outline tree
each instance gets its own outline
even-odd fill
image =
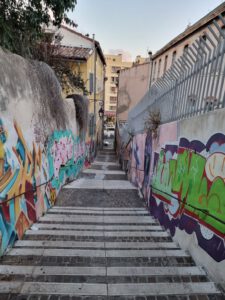
[[[63,20],[70,25],[76,26],[75,23],[69,19],[66,13],[70,10],[74,10],[77,0],[0,0],[0,46],[13,52],[21,55],[25,57],[32,57],[33,53],[33,50],[38,42],[43,38],[43,25],[48,26],[51,20],[51,13],[53,16],[53,25],[60,26]]]

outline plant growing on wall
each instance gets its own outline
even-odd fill
[[[61,41],[63,37],[59,34],[54,37],[54,34],[45,33],[42,39],[36,46],[33,52],[33,57],[39,61],[43,61],[50,65],[55,72],[58,79],[65,94],[68,95],[75,92],[75,91],[80,90],[83,95],[89,94],[86,88],[85,83],[81,76],[81,72],[74,72],[71,67],[69,61],[63,58],[61,45]]]
[[[0,0],[0,46],[11,51],[11,52],[19,54],[25,57],[33,57],[33,50],[38,42],[43,38],[43,26],[48,26],[51,20],[54,26],[60,26],[63,21],[71,25],[75,26],[76,24],[68,18],[66,12],[74,9],[77,1],[75,0],[26,0],[28,1],[20,0]]]
[[[152,137],[155,139],[157,139],[158,135],[158,129],[161,122],[161,115],[159,110],[154,110],[156,111],[149,110],[145,122],[145,128],[147,132],[152,132]]]

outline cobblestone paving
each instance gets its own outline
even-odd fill
[[[135,189],[121,190],[121,185],[126,179],[126,175],[122,174],[112,150],[105,150],[100,152],[90,170],[96,170],[96,173],[84,173],[79,177],[90,180],[95,179],[109,181],[114,180],[115,186],[111,189],[90,189],[64,188],[61,192],[54,207],[25,235],[23,241],[18,241],[13,249],[6,255],[0,259],[0,300],[127,300],[223,300],[225,297],[209,279],[204,270],[200,267],[196,266],[192,258],[175,244],[156,220],[152,219],[147,210],[143,201],[139,199]],[[125,236],[117,236],[122,232],[126,231]],[[93,234],[97,232],[102,233],[99,237]],[[111,232],[114,236],[105,236]],[[147,218],[146,222],[142,222],[143,218]],[[112,175],[109,171],[115,171]],[[134,236],[138,230],[138,236]]]

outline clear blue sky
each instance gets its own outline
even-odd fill
[[[224,1],[218,0],[77,0],[77,5],[73,13],[69,16],[78,23],[78,30],[84,34],[89,33],[91,36],[94,32],[96,37],[100,44],[106,54],[113,49],[120,49],[131,54],[133,59],[139,54],[143,56],[147,56],[147,51],[150,50],[154,52],[158,50],[173,38],[184,30],[190,22],[191,25]]]

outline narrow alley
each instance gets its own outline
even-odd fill
[[[137,191],[127,180],[125,173],[121,171],[113,150],[105,150],[100,152],[90,169],[84,170],[79,179],[68,184],[61,192],[54,207],[27,231],[23,239],[16,242],[15,246],[8,251],[7,255],[1,258],[0,273],[0,299],[59,300],[74,299],[99,300],[107,299],[114,300],[131,299],[135,300],[148,299],[162,300],[170,299],[183,300],[224,299],[215,285],[210,281],[202,267],[196,266],[191,257],[177,245],[155,219],[150,216],[144,205],[144,201],[139,199]]]

